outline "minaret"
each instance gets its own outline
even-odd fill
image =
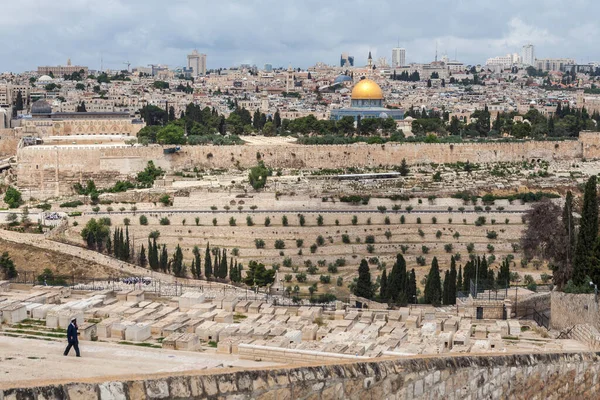
[[[286,92],[288,92],[289,93],[293,87],[293,72],[294,72],[292,67],[291,64],[289,64],[287,72],[286,81]]]
[[[369,51],[368,60],[368,76],[370,77],[372,75],[373,67],[372,62],[373,62],[372,58],[371,51]]]

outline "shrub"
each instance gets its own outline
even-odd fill
[[[475,226],[480,226],[485,225],[486,221],[486,218],[484,216],[479,216],[476,220],[475,222]]]
[[[374,235],[367,235],[365,239],[365,243],[370,244],[371,244],[375,243],[375,239]]]
[[[151,231],[148,236],[151,239],[158,239],[160,236],[160,232],[157,230],[153,231]]]
[[[432,224],[437,224],[437,218],[436,217],[432,217]]]
[[[313,275],[317,273],[318,269],[318,267],[312,264],[307,267],[307,272],[311,275]]]
[[[446,252],[447,253],[451,253],[453,250],[453,245],[450,243],[444,245],[444,249]]]
[[[253,226],[254,224],[253,220],[251,216],[247,216],[246,219],[247,226]]]
[[[351,221],[352,225],[357,225],[358,219],[356,215],[353,216]]]
[[[264,226],[266,227],[270,226],[271,221],[269,217],[266,217],[264,222]]]
[[[323,284],[329,284],[331,282],[331,278],[330,275],[321,275],[320,278],[320,282]]]
[[[296,244],[297,248],[301,248],[303,247],[303,243],[304,243],[303,239],[296,239]]]
[[[439,239],[441,238],[442,234],[442,233],[439,229],[436,233],[436,238]]]
[[[460,234],[457,230],[453,235],[453,236],[457,241],[460,237]]]
[[[303,214],[298,214],[299,223],[301,227],[305,226],[305,218]]]
[[[367,222],[367,225],[371,225],[372,222],[370,217],[369,217],[366,222]]]
[[[428,254],[430,249],[430,248],[424,245],[420,248],[422,249],[422,253],[424,254]]]
[[[285,216],[282,216],[282,225],[287,227],[288,225],[288,220],[287,216],[283,215]]]
[[[540,276],[541,279],[544,284],[548,283],[552,278],[552,276],[548,274],[544,273],[543,272]]]
[[[419,217],[417,217],[416,222],[417,224],[421,224],[421,218]]]
[[[306,282],[307,278],[307,277],[306,273],[302,273],[304,272],[296,274],[296,279],[299,283],[303,283]]]
[[[345,244],[349,244],[350,242],[350,238],[348,234],[342,234],[341,239],[342,237],[342,242]]]
[[[318,226],[322,226],[323,224],[323,220],[324,220],[322,215],[318,215],[317,218],[317,224]]]
[[[405,217],[406,216],[402,215],[400,217],[400,222],[401,224],[405,224]]]
[[[384,220],[384,224],[386,225],[390,225],[391,222],[389,216],[386,216]]]
[[[378,206],[377,208],[379,212],[384,213],[387,211],[387,207],[383,206]]]
[[[400,248],[401,248],[402,254],[406,254],[406,253],[409,248],[409,246],[407,245],[401,245]]]
[[[255,245],[257,249],[264,249],[265,245],[265,241],[262,239],[255,239]]]
[[[367,248],[368,253],[373,253],[375,251],[375,247],[371,244],[368,244],[366,250]]]
[[[387,240],[390,240],[392,236],[392,234],[390,230],[387,230],[384,234]]]
[[[315,254],[318,248],[317,244],[312,244],[310,247],[310,252],[314,254],[314,252]]]
[[[94,206],[92,209],[93,212],[97,213],[100,209],[100,207],[98,206]]]
[[[213,218],[212,222],[214,227],[215,226],[217,225],[217,218]]]
[[[336,274],[338,271],[338,267],[334,264],[329,264],[328,267],[328,272],[332,274]]]
[[[418,231],[418,233],[420,237],[424,237],[425,235],[423,230],[419,228]]]
[[[316,240],[316,244],[319,246],[323,246],[325,244],[325,240],[323,236],[321,235],[319,235]]]
[[[113,207],[110,206],[106,208],[107,213],[108,212],[112,212],[113,211]]]
[[[468,253],[472,253],[475,247],[476,246],[472,243],[470,243],[466,245],[466,250],[467,248]]]
[[[497,239],[498,235],[497,232],[493,231],[487,231],[486,237],[489,239]]]
[[[238,257],[239,255],[239,248],[235,247],[237,248],[233,248],[232,250],[232,254],[234,257]]]
[[[17,189],[12,186],[9,186],[5,192],[4,201],[9,207],[10,208],[18,208],[23,202],[21,194]],[[79,201],[79,205],[84,204]],[[63,205],[60,206],[63,207]]]
[[[170,221],[169,218],[165,217],[162,217],[159,221],[160,225],[170,225]]]
[[[413,206],[410,205],[406,207],[405,210],[410,213],[413,209]]]
[[[426,259],[422,256],[417,256],[416,259],[417,264],[420,266],[425,266],[426,264]]]
[[[123,223],[125,226],[129,226],[130,224],[130,220],[129,218],[125,218],[123,219]]]
[[[148,219],[145,215],[141,215],[139,218],[139,223],[144,226],[148,225]]]
[[[279,239],[277,240],[276,240],[274,245],[275,247],[275,249],[283,249],[285,248],[285,244],[284,240]]]
[[[285,257],[282,263],[284,267],[290,268],[292,265],[292,259],[289,257]]]
[[[285,282],[291,282],[292,278],[293,278],[292,274],[285,274],[284,278]]]
[[[74,208],[80,206],[84,204],[83,202],[79,200],[76,200],[74,201],[67,202],[60,204],[61,209],[62,208]],[[15,208],[17,207],[13,207],[9,205],[10,208]],[[109,210],[112,211],[112,210],[113,209]]]
[[[229,225],[232,226],[236,226],[236,220],[233,216],[231,217],[230,217],[229,221]]]
[[[487,247],[487,249],[489,253],[493,253],[495,250],[494,246],[490,244],[488,244]]]
[[[343,286],[343,276],[342,278],[341,276],[337,278],[336,285],[339,287]]]
[[[159,202],[166,206],[172,205],[172,202],[170,197],[168,194],[164,194],[159,198]]]

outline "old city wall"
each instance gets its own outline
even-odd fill
[[[470,162],[475,163],[500,162],[517,162],[525,160],[572,160],[584,158],[600,158],[600,135],[596,133],[583,134],[579,141],[541,142],[520,142],[437,144],[414,143],[374,145],[359,144],[349,145],[315,146],[290,145],[240,146],[184,146],[174,154],[164,154],[161,146],[136,147],[128,146],[33,146],[19,149],[16,172],[18,188],[34,190],[41,197],[69,193],[73,183],[93,179],[100,186],[113,184],[116,179],[124,179],[142,170],[150,159],[167,171],[198,168],[246,168],[256,165],[259,158],[269,166],[276,168],[324,168],[398,166],[403,158],[410,164]]]
[[[578,324],[588,324],[600,330],[600,303],[597,302],[595,294],[571,294],[554,291],[551,294],[551,319],[550,324],[552,328],[561,331],[569,329]]]
[[[503,399],[508,398],[537,399],[586,399],[597,398],[600,391],[600,381],[597,377],[600,369],[600,353],[562,353],[552,354],[486,355],[443,357],[422,357],[354,363],[338,363],[326,365],[254,370],[240,370],[230,369],[225,372],[212,372],[185,373],[145,377],[112,378],[108,381],[87,380],[80,382],[70,380],[39,387],[0,389],[0,398],[7,400],[26,398],[63,399],[111,399],[118,398],[135,399],[148,398],[153,399],[182,398],[205,399],[362,399],[408,398],[419,399],[470,398]]]

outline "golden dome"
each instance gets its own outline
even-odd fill
[[[354,87],[352,91],[352,100],[383,100],[383,91],[377,83],[370,79],[363,79],[357,83]]]

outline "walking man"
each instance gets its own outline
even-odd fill
[[[72,346],[75,350],[77,357],[80,357],[80,353],[78,345],[78,328],[76,318],[73,318],[67,330],[67,334],[68,344],[64,352],[64,356],[67,356]]]

